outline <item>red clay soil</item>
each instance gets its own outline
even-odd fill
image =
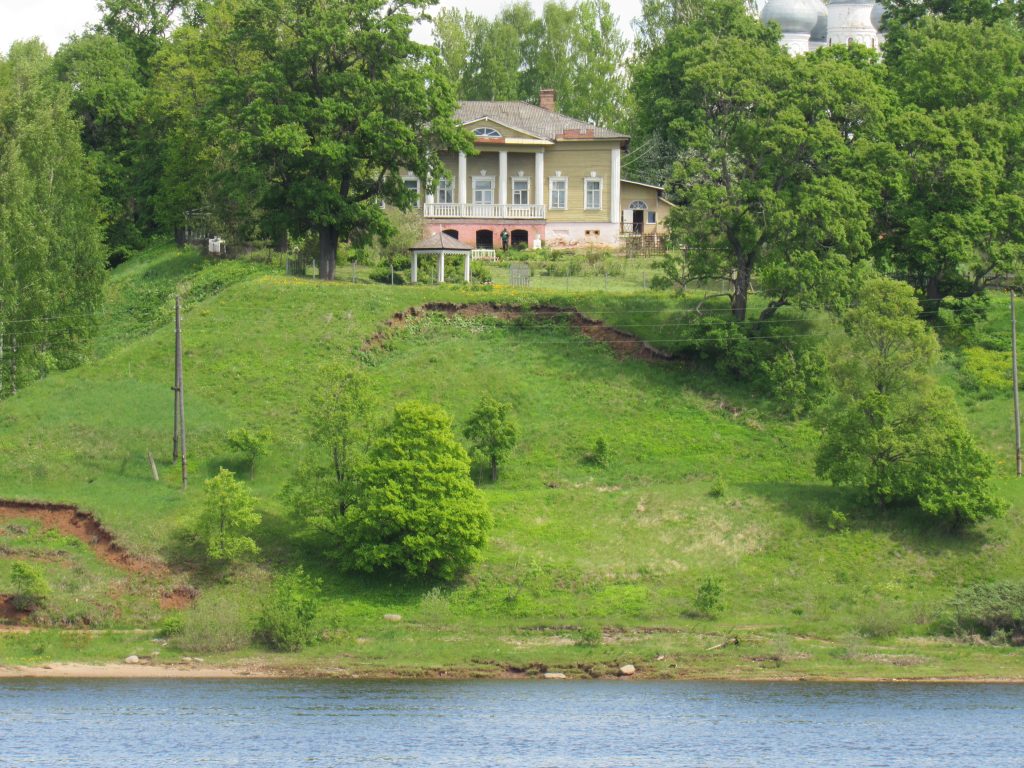
[[[477,317],[486,316],[508,321],[528,317],[544,320],[564,319],[588,338],[608,345],[619,358],[632,358],[650,361],[664,361],[673,359],[672,355],[656,348],[633,335],[609,326],[602,322],[587,317],[576,309],[545,305],[526,306],[498,304],[491,302],[469,304],[429,303],[394,314],[385,324],[384,328],[365,341],[362,347],[363,351],[371,351],[385,344],[392,332],[410,322],[429,313],[440,313],[449,316]]]
[[[90,514],[73,507],[48,504],[0,501],[0,519],[29,519],[39,521],[45,529],[54,529],[65,535],[73,536],[84,542],[100,559],[120,569],[141,574],[163,576],[170,574],[168,568],[161,563],[142,559],[126,551],[115,541],[113,536]]]
[[[0,595],[0,624],[22,624],[30,617],[31,612],[16,608],[14,604],[14,597],[10,595]]]

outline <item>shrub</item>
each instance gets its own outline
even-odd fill
[[[260,523],[262,518],[255,508],[255,497],[244,483],[237,480],[230,470],[221,468],[218,474],[204,483],[205,497],[203,508],[193,525],[194,533],[206,548],[208,556],[213,560],[236,561],[248,555],[255,555],[259,551],[255,542],[249,535]]]
[[[831,512],[828,519],[827,525],[830,530],[836,532],[842,532],[847,530],[849,526],[848,516],[842,511],[833,509]]]
[[[392,269],[387,265],[383,265],[372,269],[369,274],[369,279],[375,282],[385,284],[392,284]],[[396,267],[393,274],[393,285],[403,285],[407,283],[409,279],[407,273],[401,271]]]
[[[593,449],[585,455],[584,459],[586,463],[605,468],[610,464],[610,448],[608,442],[602,435],[596,438]]]
[[[283,651],[296,651],[313,643],[316,638],[315,623],[318,611],[318,600],[321,587],[320,581],[311,579],[300,566],[288,573],[279,575],[273,580],[270,594],[263,603],[255,625],[255,639],[272,649]]]
[[[709,618],[714,618],[720,613],[723,607],[722,595],[723,590],[718,580],[712,577],[705,577],[698,584],[694,600],[694,606],[696,614]]]
[[[989,636],[1005,633],[1012,635],[1024,634],[1024,581],[1001,581],[992,583],[971,585],[960,590],[948,604],[949,611],[952,615],[953,628],[959,632]]]
[[[1012,390],[1012,361],[1010,352],[988,350],[980,347],[968,347],[961,352],[959,364],[959,379],[962,388],[983,398],[990,398]]]
[[[179,613],[174,613],[164,617],[158,625],[158,633],[161,638],[168,638],[178,636],[182,634],[185,624],[185,620],[183,615]]]
[[[713,478],[708,493],[712,498],[721,498],[725,496],[726,490],[726,485],[723,477],[716,474]]]
[[[228,443],[231,448],[244,456],[249,465],[250,471],[250,480],[253,479],[257,460],[268,452],[272,437],[270,430],[266,428],[252,429],[243,427],[230,431],[227,436]]]
[[[395,406],[392,420],[376,440],[361,475],[359,501],[347,511],[339,526],[341,553],[347,567],[358,570],[401,569],[412,575],[452,579],[478,559],[492,521],[483,496],[470,479],[470,458],[453,433],[451,417],[437,405],[406,401]]]
[[[233,595],[215,594],[202,596],[191,609],[184,614],[180,632],[174,639],[175,646],[188,651],[199,653],[209,653],[233,651],[248,646],[252,639],[252,618],[244,602]]]
[[[500,402],[489,396],[485,396],[471,415],[464,430],[465,437],[471,441],[474,450],[489,462],[492,482],[497,482],[499,465],[513,450],[518,440],[518,427],[511,415],[511,404]]]
[[[596,626],[583,626],[578,631],[574,644],[579,646],[590,647],[600,646],[603,642],[603,633],[600,627]]]
[[[13,604],[16,609],[23,611],[30,611],[35,610],[43,606],[51,594],[52,590],[42,573],[35,565],[25,562],[17,561],[12,564],[11,571],[11,579],[14,589]]]

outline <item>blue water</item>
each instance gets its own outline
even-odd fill
[[[773,684],[520,681],[482,682],[163,681],[0,681],[0,766],[116,766],[120,768],[211,766],[452,766],[536,768],[544,767],[753,766],[886,766],[1024,766],[1024,687],[985,685],[915,685]]]

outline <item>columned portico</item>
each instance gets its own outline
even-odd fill
[[[457,200],[460,205],[466,205],[468,201],[467,198],[467,154],[460,151],[458,159],[458,183]]]
[[[611,174],[610,197],[610,223],[618,225],[622,216],[621,209],[621,148],[617,147],[611,150]]]
[[[534,175],[535,205],[540,206],[545,206],[545,191],[547,186],[544,174],[545,157],[542,149],[535,152],[535,171]]]
[[[508,189],[508,152],[502,149],[499,153],[499,205],[503,206],[507,205]]]

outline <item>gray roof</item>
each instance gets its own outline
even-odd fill
[[[473,247],[462,242],[443,233],[439,233],[431,235],[412,246],[409,250],[422,251],[444,251],[449,252],[460,251],[472,251]]]
[[[464,124],[484,118],[490,118],[507,126],[554,141],[567,131],[577,131],[585,134],[573,138],[586,138],[586,132],[593,131],[593,139],[612,139],[629,140],[627,135],[555,112],[521,101],[462,101],[455,114],[455,119]]]

